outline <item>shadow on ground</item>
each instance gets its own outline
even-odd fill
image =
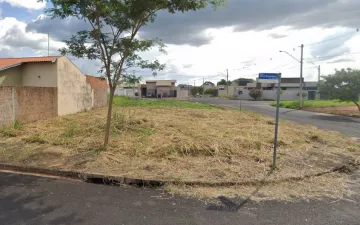
[[[237,204],[234,202],[238,200],[228,198],[224,196],[219,196],[218,199],[222,204],[223,205],[217,205],[213,204],[207,207],[206,209],[209,210],[219,211],[236,212],[238,211],[246,205],[251,199],[254,196],[261,190],[261,188],[265,186],[265,182],[264,182],[273,172],[273,170],[272,170],[267,173],[253,192],[246,198],[241,200],[241,202]]]
[[[336,116],[330,115],[332,116],[326,115],[313,115],[312,118],[322,120],[338,122],[345,122],[360,123],[360,120],[356,120],[349,117],[341,116]]]

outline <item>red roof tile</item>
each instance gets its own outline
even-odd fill
[[[44,62],[51,62],[62,56],[49,56],[47,57],[33,57],[15,58],[0,58],[0,70],[5,69],[8,67],[11,67],[19,65],[23,63],[27,63]]]
[[[86,75],[86,79],[87,83],[89,83],[92,88],[95,89],[107,89],[108,87],[107,82],[105,78],[97,77],[89,75]]]

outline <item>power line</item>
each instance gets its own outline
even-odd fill
[[[327,56],[312,58],[305,58],[305,60],[309,60],[320,61],[322,60],[316,60],[319,59],[326,59],[324,60],[329,59],[336,58],[338,57],[351,55],[358,54],[360,54],[360,52],[352,52],[354,53],[349,53],[336,56],[333,56],[329,55],[331,56]]]
[[[347,32],[334,36],[331,37],[318,42],[317,42],[306,44],[303,46],[308,46],[320,44],[324,42],[328,42],[327,41],[335,39],[340,37],[343,36],[350,34],[359,32],[359,28],[358,28],[354,31]]]

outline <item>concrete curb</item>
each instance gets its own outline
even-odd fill
[[[285,182],[292,181],[298,181],[312,177],[316,177],[331,173],[336,172],[350,173],[355,167],[357,169],[359,165],[340,165],[329,170],[322,172],[314,174],[306,175],[302,177],[291,177],[279,180],[266,180],[266,178],[261,180],[252,180],[237,182],[212,182],[190,181],[162,180],[153,180],[132,178],[117,176],[106,176],[99,174],[87,173],[72,171],[52,169],[43,168],[30,166],[9,164],[5,163],[0,163],[0,170],[4,170],[8,171],[19,172],[49,176],[54,176],[58,177],[75,179],[90,183],[104,184],[111,185],[131,185],[143,187],[160,187],[166,184],[184,185],[193,186],[218,187],[238,186],[242,186],[246,185],[251,186],[272,184]]]

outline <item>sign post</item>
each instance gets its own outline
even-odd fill
[[[281,73],[260,73],[259,76],[259,80],[264,81],[268,83],[278,83],[277,94],[276,113],[275,132],[274,143],[273,162],[272,168],[273,170],[276,169],[277,148],[278,144],[278,136],[279,116],[279,111],[281,87]]]
[[[240,112],[242,109],[241,100],[240,96],[244,93],[241,91],[242,90],[238,91],[238,93],[240,104]]]

